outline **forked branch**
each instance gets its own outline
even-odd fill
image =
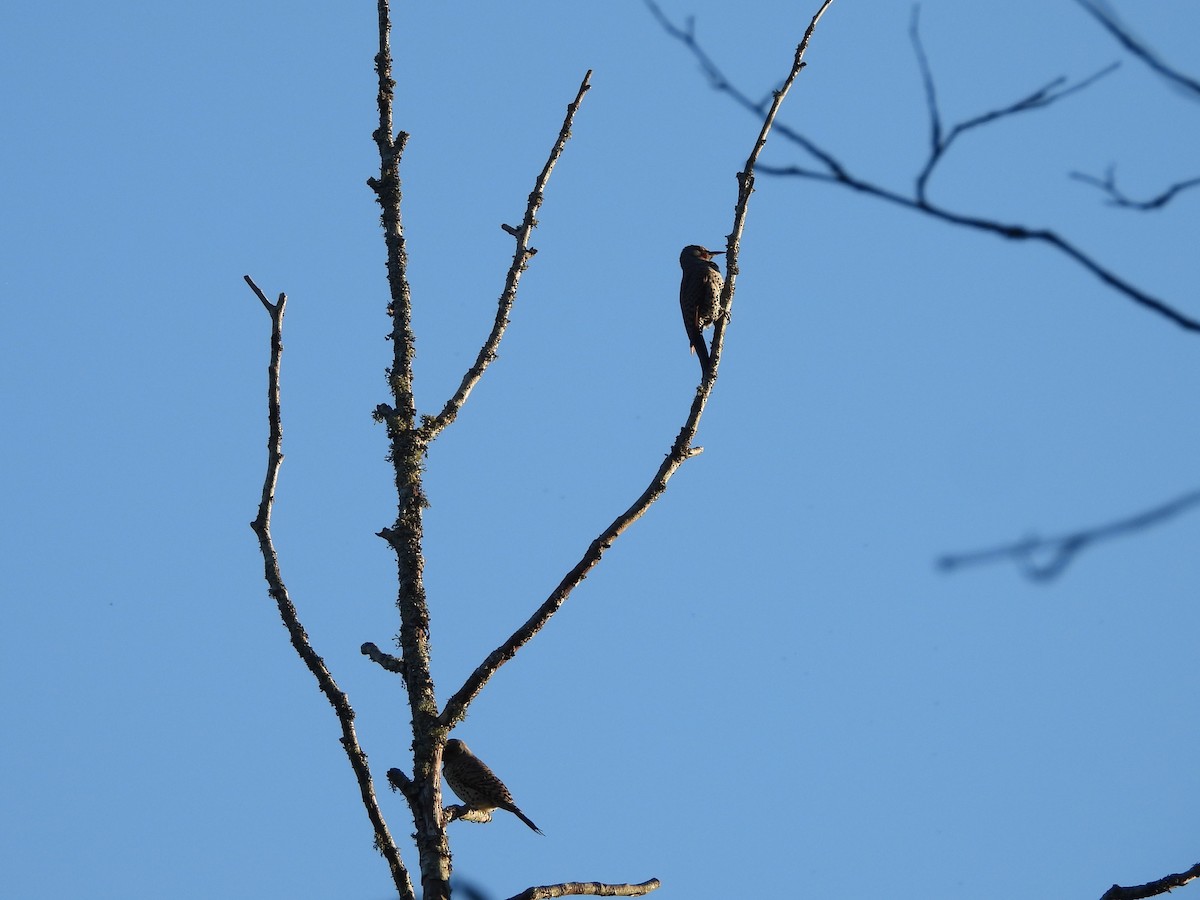
[[[1007,560],[1015,564],[1024,576],[1033,581],[1049,581],[1059,576],[1081,552],[1094,544],[1147,529],[1200,505],[1200,489],[1184,494],[1168,502],[1134,515],[1102,525],[1047,538],[1032,536],[1012,543],[985,549],[944,555],[936,563],[943,571],[951,571],[967,566]]]
[[[1157,194],[1146,199],[1134,199],[1117,186],[1116,179],[1115,166],[1110,166],[1103,179],[1077,171],[1069,173],[1071,178],[1098,188],[1107,195],[1107,205],[1138,211],[1152,211],[1162,209],[1179,194],[1200,185],[1200,178],[1192,178],[1173,183]]]
[[[1007,106],[983,113],[957,123],[947,131],[943,130],[932,70],[919,33],[919,7],[914,6],[910,23],[909,35],[920,70],[931,127],[931,146],[926,162],[916,179],[915,197],[923,204],[926,200],[926,185],[935,168],[954,141],[965,133],[1007,117],[1047,107],[1070,95],[1084,90],[1119,67],[1119,63],[1114,63],[1079,81],[1071,83],[1064,77],[1060,76]]]

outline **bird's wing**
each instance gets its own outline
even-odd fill
[[[698,303],[688,303],[688,297],[695,297],[694,284],[696,276],[685,272],[681,285],[680,302],[685,328],[692,350],[698,357],[702,368],[706,370],[708,366],[709,356],[700,325],[700,313]]]

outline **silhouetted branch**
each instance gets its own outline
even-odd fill
[[[646,5],[664,29],[691,49],[712,87],[720,91],[732,91],[736,90],[726,79],[717,66],[699,45],[695,38],[695,18],[690,16],[686,20],[686,28],[679,28],[672,23],[653,0],[644,0]],[[760,112],[767,104],[769,96],[756,104],[746,99],[748,105]]]
[[[313,649],[284,583],[270,528],[271,517],[280,467],[283,460],[280,391],[280,372],[282,349],[282,327],[287,297],[281,293],[276,304],[271,304],[249,275],[243,277],[269,313],[272,324],[270,363],[268,373],[268,418],[269,422],[268,459],[258,514],[251,526],[258,538],[270,595],[274,599],[294,649],[317,680],[319,688],[334,709],[342,731],[341,741],[359,785],[361,797],[374,830],[376,846],[387,861],[397,888],[404,898],[413,898],[412,885],[378,804],[366,755],[360,746],[354,726],[355,714],[346,694],[339,688],[324,661]]]
[[[1125,281],[1053,231],[1046,229],[1029,229],[1023,226],[958,214],[941,207],[896,193],[867,181],[856,178],[840,168],[836,173],[827,173],[796,166],[779,167],[760,165],[759,170],[768,174],[790,175],[838,184],[946,222],[994,234],[1012,240],[1026,240],[1048,245],[1072,259],[1103,282],[1136,303],[1167,319],[1187,331],[1200,331],[1200,321],[1176,310],[1161,300]]]
[[[1166,64],[1142,42],[1134,37],[1128,28],[1121,24],[1107,5],[1090,0],[1076,0],[1079,4],[1101,24],[1120,44],[1154,71],[1174,85],[1200,98],[1200,81],[1185,75]]]
[[[533,230],[538,224],[536,217],[544,198],[544,191],[554,167],[571,135],[571,126],[585,94],[590,88],[591,69],[587,71],[574,100],[569,106],[557,139],[528,199],[528,204],[520,226],[501,225],[502,229],[516,239],[516,247],[511,265],[508,271],[491,332],[481,348],[475,362],[466,372],[458,389],[437,416],[425,417],[422,429],[423,440],[430,442],[454,420],[471,392],[495,357],[496,351],[509,323],[509,315],[515,303],[520,276],[525,269],[528,261],[537,251],[529,246]]]
[[[932,154],[918,175],[912,196],[898,193],[851,174],[834,155],[821,148],[808,138],[786,125],[777,124],[775,130],[815,159],[821,167],[758,165],[758,172],[806,178],[852,189],[940,220],[1016,240],[1027,240],[1047,245],[1065,255],[1122,295],[1188,331],[1200,331],[1200,320],[1181,313],[1163,301],[1134,286],[1107,269],[1091,257],[1051,230],[1031,228],[953,212],[930,202],[924,194],[926,174],[941,157],[941,153]],[[1009,106],[977,116],[955,126],[951,133],[956,136],[964,131],[1016,113],[1044,107],[1093,83],[1111,69],[1105,69],[1077,83],[1063,87],[1064,79],[1057,79]],[[728,80],[695,39],[693,32],[673,25],[651,0],[644,1],[668,34],[682,43],[696,57],[714,89],[726,94],[749,111],[760,114],[760,106]],[[941,147],[948,146],[952,137],[941,139]],[[943,128],[940,123],[933,130],[940,136]]]
[[[1077,0],[1080,6],[1091,15],[1127,50],[1174,86],[1196,96],[1200,96],[1200,82],[1168,66],[1142,42],[1134,37],[1128,28],[1119,21],[1108,5],[1088,0]],[[1073,172],[1070,177],[1098,187],[1107,194],[1109,205],[1140,211],[1160,209],[1173,199],[1177,194],[1200,184],[1200,178],[1193,178],[1178,182],[1148,200],[1134,200],[1118,189],[1115,183],[1115,168],[1111,166],[1103,180],[1084,174]]]
[[[651,879],[640,884],[607,884],[596,882],[587,882],[567,883],[529,888],[508,900],[547,900],[558,897],[587,895],[596,896],[642,896],[661,887],[661,882],[657,879]]]
[[[773,101],[763,118],[762,126],[742,171],[737,174],[738,196],[732,229],[727,238],[727,274],[722,295],[723,314],[716,322],[712,343],[712,364],[704,374],[682,428],[649,484],[631,506],[613,520],[589,546],[580,559],[532,616],[477,667],[462,686],[447,702],[439,717],[441,724],[451,728],[462,719],[469,705],[495,673],[548,622],[609,548],[666,491],[668,481],[685,462],[703,450],[692,446],[702,415],[715,384],[725,328],[732,302],[737,274],[737,256],[753,186],[755,165],[774,123],[779,108],[804,64],[803,56],[816,25],[833,0],[824,0],[795,51],[792,67],[782,86],[773,93]]]
[[[1046,107],[1067,96],[1085,89],[1118,68],[1120,63],[1113,63],[1079,82],[1068,84],[1066,78],[1061,76],[1005,107],[984,113],[956,124],[943,137],[943,132],[932,71],[919,34],[919,6],[914,5],[910,22],[909,35],[919,66],[930,121],[931,143],[929,155],[916,180],[915,197],[921,202],[926,201],[926,185],[936,166],[950,146],[959,136],[972,129],[989,124],[1006,117]]]
[[[1115,177],[1115,166],[1109,166],[1104,179],[1078,172],[1069,173],[1071,178],[1098,187],[1108,195],[1107,201],[1109,205],[1141,211],[1147,211],[1161,209],[1179,193],[1200,185],[1200,177],[1188,179],[1174,184],[1159,194],[1147,200],[1135,200],[1127,195],[1117,187]]]
[[[1006,559],[1012,561],[1028,579],[1036,581],[1049,581],[1060,575],[1079,553],[1093,544],[1146,529],[1172,517],[1179,515],[1200,503],[1200,489],[1141,513],[1112,523],[1051,538],[1032,536],[1011,544],[983,550],[942,556],[936,563],[939,568],[949,571],[969,565],[984,564]]]
[[[1101,896],[1101,900],[1139,900],[1167,893],[1175,888],[1180,887],[1200,877],[1200,862],[1185,872],[1169,875],[1161,879],[1141,885],[1123,887],[1115,884]]]

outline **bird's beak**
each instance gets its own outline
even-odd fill
[[[726,251],[708,251],[710,255],[718,255],[726,253]]]

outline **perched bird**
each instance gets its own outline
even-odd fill
[[[443,773],[447,782],[456,795],[470,808],[484,812],[489,812],[494,809],[502,809],[513,813],[538,834],[544,834],[516,805],[508,789],[488,767],[472,753],[465,743],[457,739],[451,739],[446,743],[443,758]]]
[[[711,257],[725,251],[711,251],[699,245],[689,245],[682,250],[680,257],[682,276],[680,295],[680,304],[686,330],[692,349],[698,357],[703,373],[707,373],[709,366],[709,352],[701,330],[713,324],[718,316],[723,280],[718,267]]]

